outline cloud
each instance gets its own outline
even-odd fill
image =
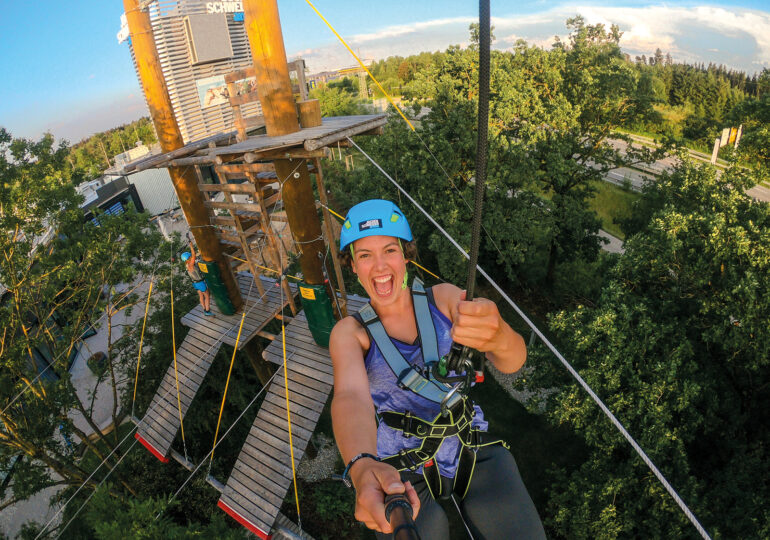
[[[534,45],[549,48],[557,35],[564,40],[566,36],[565,20],[579,14],[590,24],[618,25],[622,32],[621,47],[630,55],[651,54],[658,48],[678,61],[721,63],[751,72],[770,65],[770,12],[714,6],[670,7],[665,5],[641,7],[613,7],[573,4],[564,4],[536,14],[498,16],[492,18],[496,36],[495,48],[507,49],[513,46],[517,39],[523,39]],[[395,55],[404,56],[422,51],[444,50],[450,44],[461,44],[468,41],[468,26],[475,18],[458,17],[438,19],[385,27],[374,32],[346,37],[353,49],[370,59],[381,59]],[[295,52],[293,56],[303,56],[312,72],[352,65],[355,61],[339,42],[331,42],[321,46]]]

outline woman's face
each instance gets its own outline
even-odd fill
[[[406,271],[406,263],[398,238],[387,236],[370,236],[358,240],[353,243],[353,269],[373,303],[383,305],[393,303],[402,291],[402,285]]]

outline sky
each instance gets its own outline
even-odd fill
[[[18,137],[37,138],[46,131],[74,143],[94,133],[126,123],[148,114],[142,93],[131,62],[128,43],[119,44],[116,37],[123,8],[121,0],[40,0],[34,3],[21,0],[0,0],[0,125]],[[491,0],[496,49],[509,50],[518,38],[548,49],[556,36],[566,37],[565,19],[580,14],[590,23],[617,24],[622,32],[621,47],[626,54],[650,56],[658,47],[679,62],[711,62],[754,73],[770,67],[770,0],[727,0],[711,4],[697,1],[657,3],[623,0],[573,3],[542,0]],[[384,2],[341,0],[314,0],[314,4],[363,58],[377,60],[390,56],[442,50],[453,44],[467,45],[469,24],[477,20],[478,3],[470,0],[391,0]],[[354,65],[353,59],[304,0],[278,0],[288,60],[303,56],[311,73]]]

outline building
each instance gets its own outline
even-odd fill
[[[154,39],[176,119],[185,144],[216,134],[234,130],[232,112],[224,79],[225,74],[254,66],[244,22],[242,1],[166,0],[146,1],[151,19]],[[128,42],[135,68],[136,64],[125,15],[121,17],[122,27],[117,37],[119,42]],[[261,116],[261,106],[257,101],[240,107],[244,116]],[[255,83],[253,78],[238,81],[239,95],[253,90]]]

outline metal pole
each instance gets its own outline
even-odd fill
[[[299,131],[299,124],[289,74],[278,9],[276,0],[244,0],[244,20],[256,70],[257,89],[265,118],[267,136],[278,136]],[[324,281],[320,255],[325,251],[320,222],[317,212],[306,160],[278,159],[274,163],[278,178],[283,182],[283,199],[290,228],[300,251],[300,263],[304,279],[308,284],[321,285]]]
[[[129,27],[132,45],[142,86],[162,151],[168,152],[181,148],[184,144],[178,125],[174,116],[171,102],[163,74],[154,40],[150,16],[146,8],[140,8],[140,0],[123,0],[124,6]],[[244,304],[229,262],[224,256],[214,228],[210,226],[209,214],[205,206],[202,194],[198,187],[197,175],[192,167],[168,167],[169,172],[181,207],[203,259],[216,262],[229,297],[234,309],[238,309]]]

